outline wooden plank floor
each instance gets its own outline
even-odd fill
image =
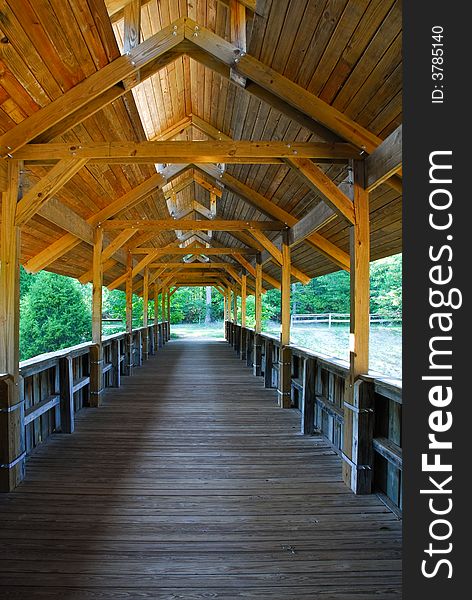
[[[72,435],[56,434],[27,460],[27,479],[14,493],[0,496],[0,597],[11,599],[112,600],[208,599],[251,598],[264,599],[381,600],[401,597],[401,524],[376,496],[355,497],[340,480],[340,460],[321,437],[302,437],[299,433],[299,412],[277,409],[274,390],[264,390],[261,378],[255,378],[224,341],[172,341],[117,390],[108,390],[102,408],[82,410],[77,416],[77,431]]]

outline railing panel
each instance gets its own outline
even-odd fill
[[[74,432],[74,414],[90,404],[90,354],[91,342],[51,353],[39,356],[20,363],[20,374],[22,378],[22,392],[25,403],[24,425],[26,450],[27,454],[56,432],[70,433]],[[104,336],[102,341],[103,353],[103,388],[119,387],[121,377],[125,372],[126,333],[119,333],[109,336]],[[150,347],[154,348],[154,341],[155,324],[133,331],[133,352],[137,365],[142,364],[142,336],[146,336],[151,343]],[[161,338],[165,337],[166,323],[159,323],[157,328]]]
[[[308,436],[316,432],[322,434],[331,444],[334,450],[342,456],[343,444],[343,432],[346,388],[348,384],[349,368],[346,362],[306,349],[290,345],[292,356],[292,374],[291,379],[292,407],[299,409],[301,414],[301,431]],[[373,423],[368,440],[359,440],[359,444],[370,444],[369,459],[373,464],[362,466],[373,470],[373,491],[380,493],[393,509],[402,510],[402,431],[401,427],[402,399],[401,385],[400,381],[379,377],[370,373],[361,379],[361,393],[371,394],[373,389],[373,409],[365,409],[372,415]],[[264,386],[278,388],[278,368],[280,356],[280,342],[274,335],[260,334],[262,355],[260,373],[264,378]],[[254,330],[238,326],[238,338],[246,342],[241,354],[246,360],[246,364],[252,367],[254,362]],[[227,322],[225,328],[228,341],[234,337],[230,334],[231,324]]]

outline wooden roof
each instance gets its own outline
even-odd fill
[[[146,41],[169,28],[192,27],[190,35],[151,65],[146,63],[137,74],[109,87],[89,103],[87,119],[81,118],[79,109],[26,141],[34,143],[62,142],[78,148],[97,142],[141,142],[147,140],[259,140],[292,142],[337,142],[346,140],[301,111],[295,96],[290,103],[270,94],[270,82],[263,86],[226,65],[224,60],[202,50],[206,31],[227,42],[234,42],[231,21],[232,2],[228,0],[141,0],[141,41]],[[285,160],[274,159],[265,164],[226,164],[223,177],[215,166],[189,163],[164,167],[165,182],[151,163],[89,162],[77,171],[23,227],[21,262],[35,271],[39,267],[86,280],[92,261],[90,230],[107,207],[122,208],[107,215],[123,220],[167,220],[171,213],[195,220],[211,209],[211,185],[222,191],[216,202],[217,219],[257,220],[270,218],[229,185],[230,178],[245,185],[300,220],[324,200]],[[401,123],[401,2],[389,0],[269,0],[243,1],[247,35],[247,57],[253,57],[323,101],[378,138],[386,139]],[[31,117],[103,68],[124,53],[124,13],[129,0],[2,0],[0,10],[0,121],[1,147],[7,139],[20,139]],[[401,251],[401,197],[398,186],[384,182],[371,192],[371,255],[373,260]],[[310,278],[336,270],[340,266],[305,241],[292,247],[292,262]],[[217,231],[186,236],[186,243],[240,248],[261,247],[249,234]],[[349,252],[349,223],[337,214],[316,232],[344,252]],[[155,247],[180,244],[174,231],[160,230],[153,235],[141,230],[126,240],[126,249],[135,249],[141,245]],[[22,171],[23,195],[54,168],[46,161],[26,160]],[[338,185],[348,177],[346,161],[323,159],[318,166]],[[124,248],[110,258],[103,279],[108,286],[124,273],[126,257]],[[155,177],[152,191],[141,202],[134,189]],[[263,269],[278,280],[281,271],[275,263],[269,261]],[[108,244],[119,232],[107,231]],[[276,239],[278,231],[265,232],[270,239]],[[14,147],[12,157],[21,157],[21,151]],[[80,230],[80,240],[70,235]]]

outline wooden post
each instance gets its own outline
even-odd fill
[[[147,266],[144,271],[143,292],[143,328],[145,328],[143,331],[142,348],[143,356],[143,360],[147,360],[149,357],[149,345],[148,316],[149,294],[149,269]]]
[[[165,323],[167,311],[166,310],[166,299],[165,290],[163,286],[161,289],[161,319],[163,323]],[[163,347],[167,340],[166,330],[166,326],[164,325],[163,325],[162,330],[163,333],[162,338],[162,345]]]
[[[270,340],[266,340],[265,345],[265,357],[264,380],[264,388],[272,388],[272,381],[273,359],[273,344]]]
[[[60,379],[60,391],[61,403],[60,407],[61,411],[61,431],[64,433],[73,433],[75,428],[75,413],[73,387],[73,370],[72,359],[70,356],[66,356],[60,359],[59,367]]]
[[[344,399],[343,460],[343,478],[347,485],[357,494],[367,494],[371,492],[373,451],[372,445],[373,425],[373,415],[372,411],[373,397],[372,385],[361,381],[358,376],[368,373],[369,363],[369,309],[370,293],[369,274],[370,252],[369,200],[364,181],[364,162],[354,160],[353,165],[354,194],[353,199],[356,221],[350,232],[350,251],[351,263],[350,278],[351,300],[350,331],[350,373],[347,381]]]
[[[255,289],[255,333],[261,333],[262,323],[262,269],[261,256],[259,253],[256,258],[256,266]]]
[[[15,220],[19,191],[19,181],[20,163],[15,160],[9,160],[6,167],[7,176],[5,184],[6,189],[2,191],[2,218],[0,228],[0,492],[12,491],[24,478],[25,468],[24,401],[22,390],[22,383],[19,371],[19,280],[20,228],[15,225]]]
[[[279,377],[278,398],[279,406],[283,408],[291,408],[291,362],[290,335],[290,313],[291,275],[291,262],[288,232],[284,230],[282,244],[282,272],[281,309],[281,317],[282,321],[280,342],[281,342],[279,362]]]
[[[241,277],[241,326],[240,331],[239,350],[239,356],[243,361],[246,357],[246,313],[247,291],[247,275],[245,271]]]
[[[171,340],[170,339],[170,331],[171,311],[171,299],[170,288],[167,288],[167,293],[166,291],[167,299],[167,341]]]
[[[236,287],[234,288],[233,289],[233,324],[237,324],[238,321],[237,316],[238,312],[237,299],[238,298],[237,291]]]
[[[111,351],[112,372],[111,383],[112,387],[120,387],[121,381],[121,377],[120,344],[120,340],[112,340]]]
[[[157,352],[159,345],[159,325],[158,327],[159,320],[158,316],[159,308],[158,289],[158,285],[156,282],[154,285],[154,352]]]
[[[128,252],[127,261],[126,294],[126,319],[125,364],[124,373],[129,376],[132,375],[133,369],[133,325],[132,321],[133,317],[132,307],[133,285],[132,262],[132,255]]]
[[[246,327],[246,311],[247,289],[247,275],[245,272],[241,277],[241,324],[243,328]]]
[[[305,435],[312,435],[314,431],[314,418],[315,396],[315,379],[316,363],[314,359],[305,357],[303,369],[303,387],[302,410],[302,423],[301,432]]]
[[[92,268],[93,272],[92,311],[92,345],[90,349],[90,406],[95,407],[100,406],[103,392],[103,359],[102,336],[102,293],[103,275],[102,260],[101,260],[103,245],[103,228],[97,227],[94,235],[93,264]]]

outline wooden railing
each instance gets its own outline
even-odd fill
[[[90,383],[91,343],[85,343],[80,345],[50,353],[41,355],[20,363],[20,380],[21,384],[20,397],[24,402],[24,430],[26,455],[55,432],[70,433],[74,431],[75,413],[88,405],[90,398]],[[146,358],[153,354],[169,340],[169,327],[167,321],[133,330],[131,335],[125,332],[104,337],[102,342],[103,352],[103,388],[120,387],[121,376],[132,375],[134,368],[141,366]]]
[[[317,432],[325,436],[338,454],[343,455],[343,432],[345,407],[351,409],[344,400],[349,378],[349,366],[345,361],[291,345],[291,406],[300,411],[301,431],[305,436]],[[374,372],[361,377],[362,393],[370,394],[371,402],[368,410],[370,422],[365,439],[358,441],[369,448],[370,461],[363,468],[372,469],[372,490],[380,494],[391,507],[401,511],[402,505],[402,392],[400,380],[386,378]],[[248,367],[252,367],[254,375],[263,377],[265,388],[277,388],[279,383],[280,341],[277,337],[264,333],[256,335],[255,331],[230,322],[225,322],[225,337]]]

